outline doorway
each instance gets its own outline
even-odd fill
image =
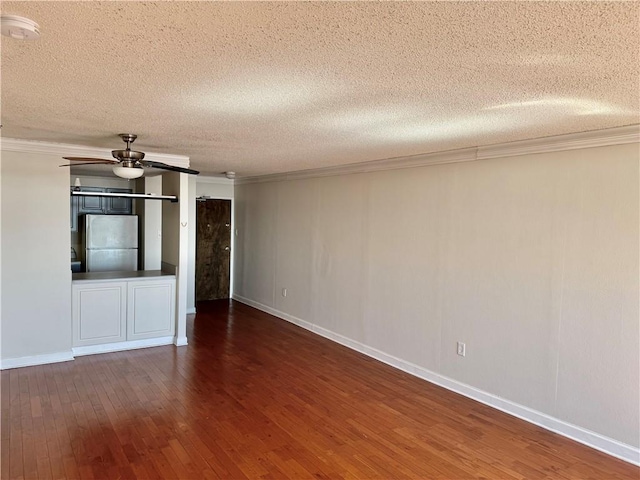
[[[208,199],[198,198],[196,202],[196,252],[195,285],[195,302],[223,299],[228,299],[230,295],[231,232],[231,200]]]

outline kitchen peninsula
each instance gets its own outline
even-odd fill
[[[109,352],[169,344],[173,343],[175,331],[175,297],[176,275],[160,270],[142,271],[100,272],[72,273],[72,328],[73,338],[72,347],[74,356]]]

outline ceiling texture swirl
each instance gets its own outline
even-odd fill
[[[27,17],[40,24],[41,38],[30,42],[2,37],[1,117],[3,137],[120,149],[119,133],[137,133],[139,150],[190,156],[191,167],[209,175],[233,170],[241,177],[321,168],[640,123],[640,2],[110,2],[4,1],[1,13]]]

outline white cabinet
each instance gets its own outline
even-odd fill
[[[105,282],[103,283],[90,283],[73,285],[72,290],[73,303],[72,308],[73,346],[82,346],[125,341],[127,334],[126,324],[127,310],[127,287],[126,282]]]
[[[138,340],[173,335],[175,328],[174,313],[175,293],[175,281],[161,280],[149,280],[145,281],[133,281],[127,282],[127,293],[128,297],[127,308],[127,340]]]
[[[153,339],[165,340],[175,334],[175,276],[163,276],[145,278],[115,279],[108,281],[74,281],[72,285],[72,315],[73,347],[81,354],[137,348],[154,344]],[[90,346],[105,346],[97,349],[82,348]]]

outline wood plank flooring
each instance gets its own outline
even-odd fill
[[[314,478],[553,479],[639,479],[640,469],[404,373],[244,305],[223,300],[199,304],[197,317],[189,322],[189,346],[181,349],[170,346],[82,357],[72,362],[2,371],[1,478],[170,479]]]

